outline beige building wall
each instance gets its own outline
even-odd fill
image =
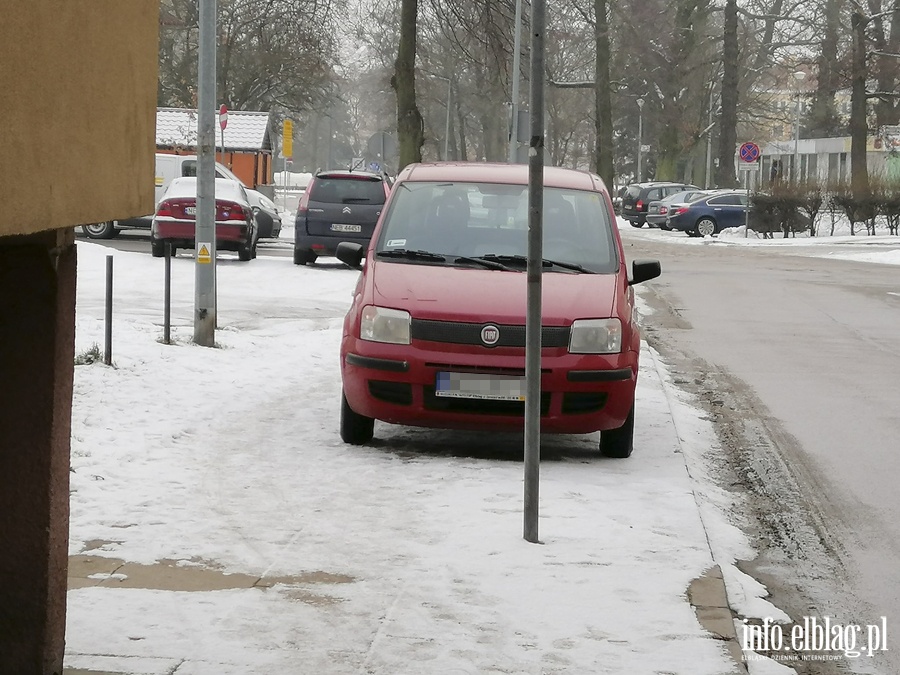
[[[0,605],[0,674],[61,675],[64,661],[68,548],[69,462],[74,359],[76,257],[73,225],[139,215],[153,211],[158,24],[158,0],[0,0],[0,255],[0,468]]]
[[[145,214],[153,211],[159,0],[0,0],[0,189],[7,198],[0,213],[0,236],[31,233],[49,229]]]

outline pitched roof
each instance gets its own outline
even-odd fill
[[[272,150],[272,145],[269,129],[269,112],[236,111],[228,111],[227,125],[224,134],[224,143],[226,150]],[[197,139],[197,109],[158,108],[156,120],[156,147],[196,147]],[[222,143],[223,136],[217,121],[216,128],[216,144],[218,148]]]

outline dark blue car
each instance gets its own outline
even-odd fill
[[[745,225],[748,201],[747,193],[743,191],[721,191],[679,207],[669,214],[667,221],[669,229],[686,232],[689,236],[710,236],[718,233],[727,228],[740,227]]]

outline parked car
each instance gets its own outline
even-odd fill
[[[345,443],[361,444],[373,438],[375,419],[397,424],[450,429],[515,430],[523,429],[527,243],[528,237],[528,169],[527,165],[478,163],[410,164],[398,177],[370,244],[343,242],[337,246],[337,258],[363,271],[344,323],[340,353],[342,382],[340,434]],[[628,457],[632,451],[640,336],[634,317],[633,285],[660,275],[659,261],[634,261],[629,275],[609,195],[599,175],[550,166],[544,169],[543,297],[541,427],[547,433],[600,433],[599,451],[610,457]]]
[[[727,228],[743,226],[745,224],[748,200],[746,191],[732,190],[723,190],[697,199],[690,203],[677,207],[668,214],[667,225],[669,229],[683,231],[692,236],[710,236],[716,234]]]
[[[215,163],[215,178],[229,179],[244,187],[251,205],[258,217],[261,237],[279,237],[282,221],[274,203],[263,194],[246,186],[235,174],[222,164]],[[166,153],[156,153],[155,164],[155,197],[157,206],[171,181],[179,177],[197,177],[197,155],[177,155]],[[83,225],[82,230],[87,237],[95,239],[110,239],[118,236],[120,231],[128,229],[150,230],[154,214],[122,220],[115,220]]]
[[[693,185],[675,182],[647,182],[628,185],[622,197],[621,215],[635,227],[643,227],[649,203],[666,197],[680,191],[701,189]]]
[[[171,181],[158,206],[151,225],[151,250],[153,257],[163,257],[165,250],[165,243],[170,243],[172,256],[179,247],[195,249],[198,178],[182,177]],[[220,178],[215,181],[215,244],[217,251],[236,251],[241,261],[248,261],[255,257],[258,238],[258,230],[245,188],[232,180]]]
[[[350,241],[364,246],[369,243],[390,190],[390,179],[383,173],[366,171],[332,170],[317,172],[312,178],[299,202],[295,225],[294,264],[303,265],[314,262],[321,255],[334,255],[339,242]]]
[[[247,188],[246,192],[254,214],[259,232],[259,238],[279,238],[282,227],[282,218],[275,203],[270,199],[258,191]]]
[[[714,191],[706,190],[693,189],[674,193],[660,200],[656,200],[649,203],[645,217],[646,223],[651,227],[657,227],[661,229],[668,229],[666,222],[669,212],[676,208],[692,201],[698,198],[712,193]]]

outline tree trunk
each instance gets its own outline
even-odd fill
[[[866,19],[858,12],[854,12],[851,17],[853,40],[850,131],[851,139],[851,187],[855,199],[861,199],[869,191],[866,149],[867,135],[866,100],[866,50],[865,29]]]
[[[723,47],[723,75],[721,99],[721,110],[718,128],[720,132],[718,155],[719,164],[715,173],[717,187],[732,187],[737,185],[734,166],[736,138],[738,91],[738,72],[739,62],[737,6],[736,0],[726,0],[724,22]]]
[[[596,57],[595,64],[595,140],[594,169],[611,191],[613,187],[614,175],[614,157],[610,71],[610,45],[607,0],[594,0]]]
[[[391,80],[391,86],[396,91],[397,105],[397,125],[399,150],[398,173],[408,164],[422,161],[422,147],[424,143],[424,123],[416,102],[415,77],[415,67],[418,0],[402,0],[401,9],[400,36],[394,74]]]
[[[827,0],[825,7],[825,21],[824,32],[817,61],[817,86],[811,112],[807,119],[806,136],[814,138],[838,136],[841,124],[837,112],[835,100],[836,93],[839,88],[838,80],[840,68],[838,61],[838,50],[842,0]]]

